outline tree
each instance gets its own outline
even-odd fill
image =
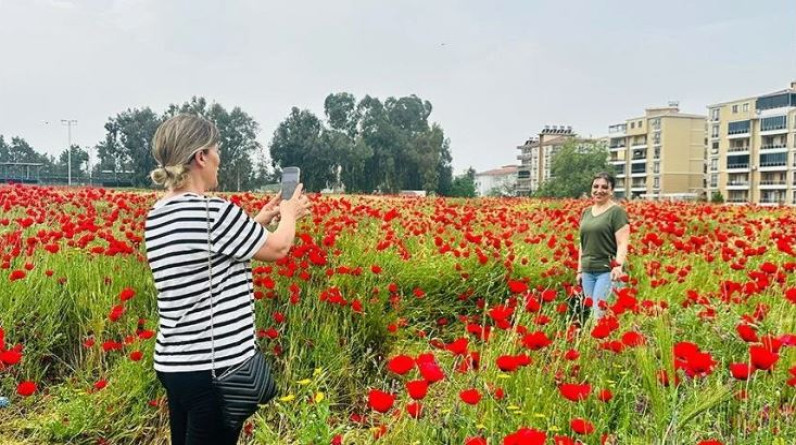
[[[571,139],[564,144],[552,157],[551,166],[551,177],[540,186],[535,195],[541,197],[566,198],[577,198],[585,193],[589,193],[594,175],[600,172],[610,171],[610,165],[608,161],[608,152],[604,146]]]
[[[474,169],[470,166],[464,175],[461,175],[453,179],[450,194],[449,196],[456,197],[464,197],[468,198],[475,197],[476,195],[475,177],[476,173]]]
[[[724,203],[724,198],[721,192],[717,190],[712,193],[710,202],[719,204]]]
[[[89,159],[88,152],[77,145],[71,145],[71,171],[72,177],[84,177],[88,176],[88,165]],[[53,172],[59,176],[67,176],[69,172],[69,151],[65,149],[60,154],[57,161],[53,167]]]
[[[105,126],[107,132],[105,142],[98,144],[98,153],[100,153],[101,164],[106,165],[111,162],[115,171],[128,172],[133,185],[139,187],[148,187],[152,185],[149,173],[155,168],[155,162],[151,150],[151,143],[155,131],[162,121],[161,117],[154,113],[149,107],[141,109],[129,109],[109,119]]]
[[[452,184],[450,144],[439,124],[430,125],[428,120],[432,111],[431,103],[413,95],[399,98],[389,97],[383,102],[377,98],[367,95],[358,102],[352,94],[343,92],[328,95],[324,102],[326,125],[309,112],[301,112],[294,109],[276,131],[269,147],[274,166],[299,165],[307,175],[306,187],[318,180],[315,187],[338,186],[339,180],[348,192],[370,193],[377,190],[391,194],[405,188],[447,194]]]
[[[276,129],[269,147],[270,156],[275,167],[298,166],[301,170],[301,180],[306,190],[311,191],[319,191],[323,189],[334,180],[335,167],[338,163],[335,158],[334,151],[329,136],[323,137],[324,130],[321,121],[311,112],[293,107],[289,116]]]
[[[10,143],[7,143],[2,135],[0,135],[0,162],[9,163],[35,163],[42,164],[43,169],[42,172],[46,172],[51,166],[52,162],[48,156],[37,152],[25,139],[18,137],[12,137]],[[19,166],[4,167],[3,172],[8,175],[20,177],[30,174],[31,176],[39,170],[31,169],[27,167]]]

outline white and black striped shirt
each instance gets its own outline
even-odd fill
[[[154,369],[163,372],[178,372],[211,370],[211,325],[209,293],[208,255],[211,255],[213,284],[213,332],[215,352],[215,368],[223,368],[237,364],[252,356],[255,350],[254,304],[250,260],[266,241],[269,232],[248,216],[239,206],[219,198],[207,198],[190,192],[157,201],[146,216],[145,241],[148,262],[152,271],[157,292],[159,323],[154,359]],[[212,226],[211,254],[208,251],[208,235],[207,204]]]

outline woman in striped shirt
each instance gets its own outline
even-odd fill
[[[220,159],[218,130],[212,122],[197,116],[178,115],[162,123],[154,135],[152,152],[159,166],[150,174],[155,184],[163,186],[169,191],[149,211],[145,226],[145,241],[148,259],[157,291],[159,325],[154,357],[154,368],[167,393],[172,444],[235,444],[241,429],[233,431],[223,426],[217,397],[213,390],[210,368],[214,367],[217,374],[248,359],[256,352],[251,260],[276,261],[287,254],[294,240],[296,221],[310,213],[310,204],[299,185],[291,199],[282,202],[277,195],[251,219],[239,206],[220,198],[206,196],[207,191],[217,188]],[[264,228],[277,218],[280,224],[272,234]],[[212,267],[212,284],[208,271]],[[211,285],[213,302],[211,317]]]

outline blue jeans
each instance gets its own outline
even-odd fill
[[[612,282],[610,272],[599,272],[595,273],[583,272],[582,277],[582,285],[585,298],[591,298],[593,303],[591,310],[597,319],[602,317],[603,311],[599,306],[599,301],[606,301],[609,296],[612,289]]]

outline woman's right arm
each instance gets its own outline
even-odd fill
[[[298,184],[291,199],[279,203],[280,217],[280,221],[277,229],[268,236],[264,244],[254,255],[254,259],[265,261],[276,261],[286,256],[292,246],[295,236],[296,222],[301,218],[309,214],[310,203],[307,197],[301,194],[304,185]]]

